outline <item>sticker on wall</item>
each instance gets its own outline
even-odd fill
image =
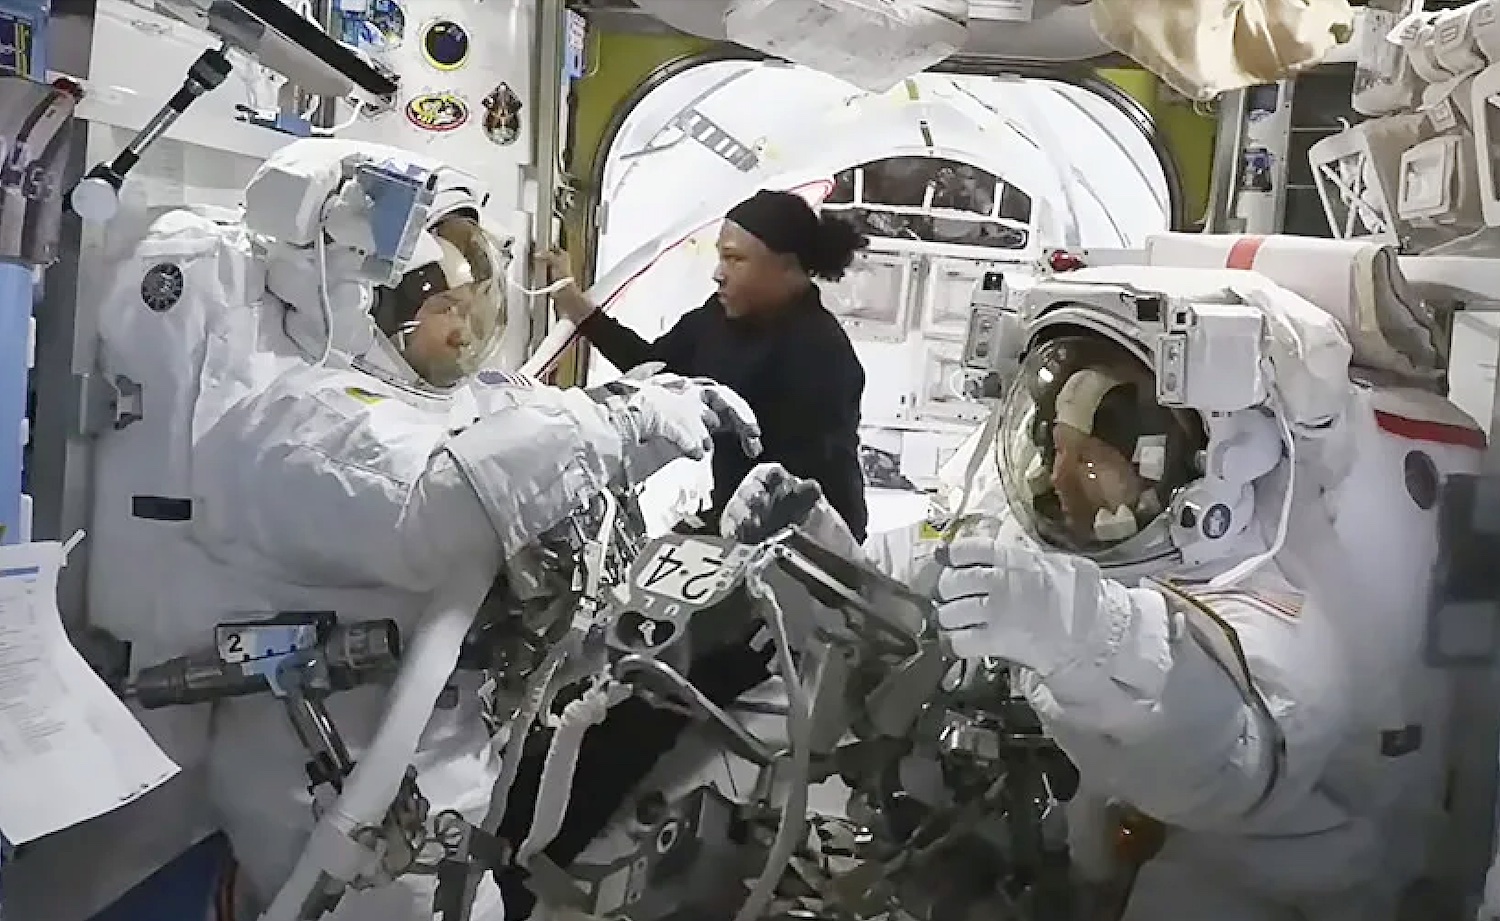
[[[1280,103],[1279,85],[1275,84],[1267,84],[1250,87],[1246,93],[1246,99],[1247,119],[1252,123],[1263,121],[1275,114]]]
[[[483,99],[482,104],[485,110],[483,121],[483,125],[486,136],[493,142],[502,146],[512,144],[518,139],[521,129],[521,112],[523,105],[520,99],[506,83],[501,83]]]
[[[1269,192],[1273,190],[1273,168],[1275,164],[1275,156],[1265,146],[1253,145],[1244,149],[1242,156],[1241,178],[1240,187],[1242,191]]]
[[[468,60],[471,45],[470,38],[464,26],[452,20],[440,19],[429,23],[424,27],[421,38],[422,53],[428,64],[441,71],[452,71],[461,68]]]
[[[368,52],[380,53],[393,50],[402,44],[406,30],[406,12],[396,0],[367,0],[361,4],[341,3],[343,41]]]
[[[469,120],[469,107],[462,97],[450,91],[441,91],[422,94],[411,99],[405,107],[406,117],[412,125],[422,130],[437,133],[447,133],[462,127]]]
[[[157,312],[165,312],[177,304],[183,295],[185,284],[183,272],[178,265],[171,263],[160,263],[147,270],[142,279],[140,287],[141,298],[148,308]]]

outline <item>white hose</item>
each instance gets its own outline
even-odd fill
[[[799,845],[805,841],[811,753],[808,734],[803,731],[801,741],[794,744],[788,796],[782,808],[777,833],[760,876],[756,880],[749,895],[733,921],[760,921],[774,898],[778,886]]]
[[[812,739],[812,706],[792,659],[790,639],[783,612],[773,591],[765,582],[759,569],[752,569],[747,573],[746,586],[751,595],[768,610],[766,622],[772,633],[782,679],[788,693],[789,711],[788,717],[792,754],[788,796],[781,809],[777,832],[766,861],[747,898],[735,916],[734,921],[758,921],[771,903],[784,872],[805,836]]]
[[[483,830],[492,834],[498,832],[508,806],[508,798],[524,754],[525,742],[538,716],[549,700],[551,687],[565,659],[563,644],[557,644],[550,652],[529,683],[519,712],[508,728],[508,736],[502,757],[501,769],[493,787],[489,806],[481,825]]]
[[[551,843],[560,830],[569,805],[574,776],[584,735],[593,726],[603,722],[609,710],[608,695],[603,687],[595,687],[565,707],[546,754],[531,826],[526,838],[517,849],[516,862],[522,866]]]
[[[380,825],[393,801],[437,702],[457,666],[460,648],[493,581],[497,566],[492,563],[456,573],[438,590],[419,623],[413,639],[402,656],[402,665],[377,732],[347,780],[337,802],[319,819],[292,872],[259,921],[299,921],[303,905],[318,886],[323,873],[346,881],[363,868],[356,865],[360,853],[349,836],[360,828]]]

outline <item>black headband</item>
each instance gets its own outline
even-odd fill
[[[767,248],[776,253],[795,256],[804,268],[810,267],[816,251],[819,227],[818,218],[811,208],[800,196],[786,192],[762,191],[734,207],[725,218],[760,240]]]

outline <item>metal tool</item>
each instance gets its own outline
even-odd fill
[[[328,692],[344,690],[389,676],[398,665],[400,652],[399,632],[393,620],[378,620],[339,625],[331,612],[283,613],[262,620],[225,623],[215,628],[216,640],[213,648],[142,669],[124,683],[123,695],[147,709],[194,704],[261,693],[286,694],[285,677],[298,667],[313,669],[318,662],[326,676]]]
[[[111,219],[119,207],[119,193],[126,177],[153,143],[168,132],[194,102],[223,83],[233,67],[227,52],[235,49],[287,78],[292,84],[317,96],[355,96],[377,111],[391,106],[398,93],[398,83],[393,74],[337,41],[280,0],[164,0],[158,5],[173,15],[222,38],[222,46],[205,50],[190,68],[182,86],[112,161],[95,166],[69,193],[68,206],[84,220],[100,222]]]

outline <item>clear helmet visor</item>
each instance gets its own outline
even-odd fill
[[[1166,530],[1160,526],[1176,492],[1198,478],[1196,456],[1203,442],[1201,425],[1194,415],[1162,407],[1156,402],[1153,376],[1140,359],[1120,345],[1098,335],[1072,334],[1050,339],[1031,349],[1003,399],[997,449],[1001,479],[1009,507],[1019,522],[1036,540],[1057,549],[1121,563],[1159,554],[1163,548],[1154,546]]]
[[[495,352],[506,326],[506,278],[511,258],[508,242],[487,231],[478,220],[463,214],[443,218],[420,236],[412,266],[394,288],[378,288],[373,314],[376,324],[415,373],[428,384],[439,389],[451,388],[478,371]]]

